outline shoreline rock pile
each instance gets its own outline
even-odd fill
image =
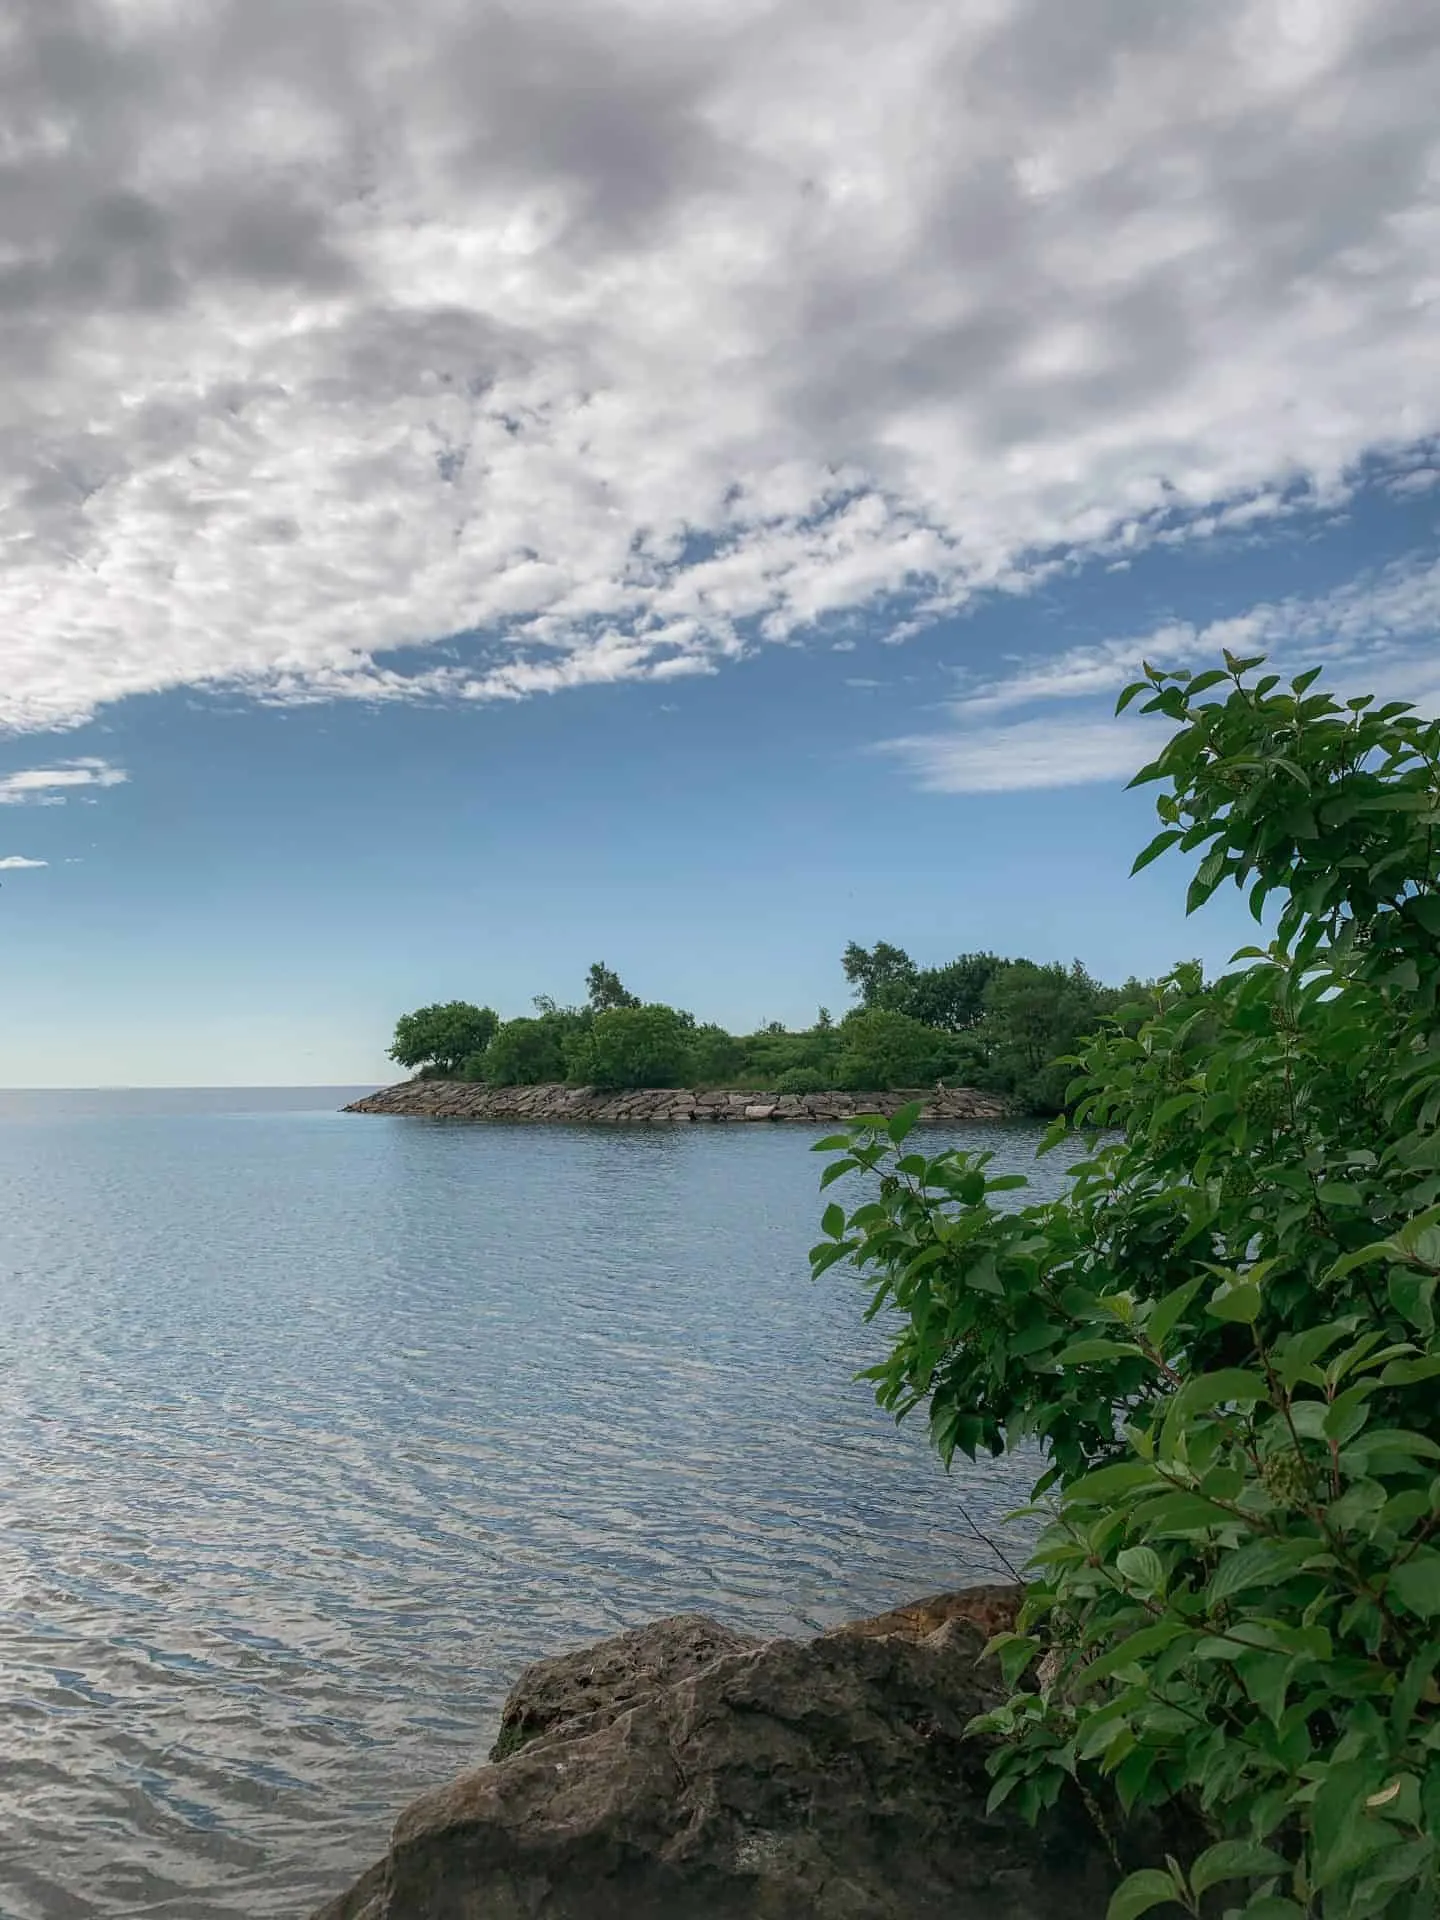
[[[647,1089],[613,1093],[561,1085],[494,1088],[475,1083],[417,1079],[381,1091],[346,1107],[344,1112],[447,1119],[626,1125],[752,1122],[794,1122],[823,1125],[874,1112],[888,1117],[914,1100],[922,1101],[922,1122],[943,1123],[1002,1119],[1008,1111],[1002,1099],[969,1088],[789,1095],[721,1090]]]

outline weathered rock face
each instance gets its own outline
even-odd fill
[[[1005,1810],[986,1814],[985,1748],[963,1733],[970,1718],[998,1698],[998,1675],[976,1661],[986,1633],[958,1606],[928,1602],[806,1642],[755,1641],[694,1617],[668,1621],[527,1670],[508,1702],[498,1748],[509,1756],[417,1801],[400,1817],[387,1860],[316,1920],[931,1920],[1034,1920],[1062,1903],[1068,1920],[1101,1920],[1115,1875],[1083,1812],[1063,1810],[1037,1834]],[[1006,1589],[988,1589],[979,1610],[987,1619]]]
[[[572,1653],[535,1662],[524,1671],[507,1699],[491,1760],[498,1763],[543,1737],[572,1737],[597,1730],[656,1691],[687,1679],[727,1655],[747,1652],[764,1644],[756,1636],[740,1633],[697,1615],[683,1615],[656,1622]]]
[[[960,1089],[761,1096],[753,1092],[647,1089],[613,1094],[561,1085],[497,1088],[464,1082],[414,1079],[347,1106],[345,1112],[433,1118],[627,1125],[710,1122],[795,1122],[823,1125],[870,1112],[890,1116],[915,1099],[922,1101],[922,1122],[941,1123],[1004,1118],[1005,1102],[972,1089]]]

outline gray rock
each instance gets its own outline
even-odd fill
[[[698,1615],[680,1615],[654,1622],[577,1651],[537,1661],[525,1669],[506,1701],[490,1760],[498,1763],[541,1738],[595,1731],[654,1692],[687,1679],[726,1655],[751,1651],[764,1643],[758,1637],[731,1629]]]
[[[753,1640],[697,1618],[670,1621],[528,1670],[511,1697],[499,1746],[510,1756],[417,1800],[399,1819],[387,1860],[316,1920],[933,1920],[1038,1920],[1062,1906],[1067,1920],[1101,1920],[1116,1875],[1082,1812],[1064,1806],[1037,1834],[1004,1809],[986,1814],[985,1746],[964,1734],[969,1719],[998,1698],[998,1676],[977,1661],[983,1631],[956,1612],[918,1639],[919,1618],[896,1630],[826,1634],[808,1643]]]

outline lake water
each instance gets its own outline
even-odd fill
[[[668,1613],[694,1609],[758,1631],[804,1632],[996,1571],[963,1515],[994,1531],[1027,1484],[1011,1465],[941,1471],[919,1430],[897,1429],[850,1376],[880,1349],[853,1275],[810,1283],[806,1257],[821,1206],[809,1133],[769,1127],[612,1132],[339,1116],[352,1090],[0,1096],[0,1920],[163,1914],[179,1920],[298,1920],[382,1850],[389,1821],[413,1794],[484,1758],[507,1689],[528,1659]],[[993,1145],[1007,1166],[1028,1167],[1036,1132],[993,1125],[946,1138]]]

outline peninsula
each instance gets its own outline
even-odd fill
[[[1003,1098],[971,1088],[942,1088],[853,1092],[829,1091],[799,1094],[750,1091],[659,1088],[608,1090],[559,1083],[494,1087],[475,1082],[418,1077],[351,1104],[343,1110],[350,1113],[484,1121],[639,1125],[650,1124],[799,1122],[813,1125],[845,1121],[861,1114],[892,1115],[911,1102],[921,1102],[920,1122],[940,1124],[1001,1119],[1011,1109]]]

